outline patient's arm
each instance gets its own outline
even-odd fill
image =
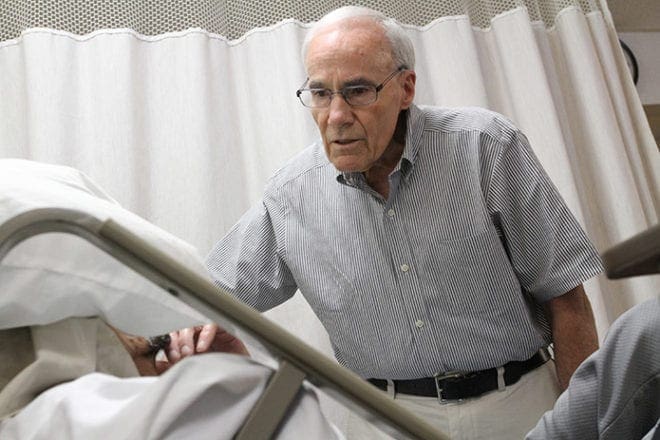
[[[209,324],[185,329],[170,333],[171,342],[167,351],[167,357],[170,364],[167,367],[190,355],[208,352],[224,352],[242,355],[250,355],[242,341],[215,324]]]

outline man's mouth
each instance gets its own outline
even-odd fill
[[[347,145],[355,142],[359,140],[357,139],[337,139],[332,142],[341,145]]]

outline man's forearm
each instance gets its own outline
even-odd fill
[[[573,373],[580,363],[598,348],[598,341],[594,318],[589,301],[582,286],[580,285],[565,294],[550,301],[545,305],[550,317],[553,336],[556,368],[559,381],[562,390],[566,389]]]

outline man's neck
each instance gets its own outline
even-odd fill
[[[371,168],[363,173],[369,186],[387,199],[389,195],[389,176],[397,165],[403,153],[404,145],[393,140],[381,157]]]

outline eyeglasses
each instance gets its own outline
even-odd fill
[[[335,91],[325,88],[302,88],[296,91],[296,95],[304,106],[312,108],[323,108],[329,106],[334,95],[339,94],[343,97],[347,104],[356,107],[369,105],[375,102],[378,98],[378,94],[388,82],[398,74],[406,69],[403,65],[393,72],[379,85],[372,85],[368,84],[347,86]],[[309,79],[307,79],[303,85],[307,83]]]

